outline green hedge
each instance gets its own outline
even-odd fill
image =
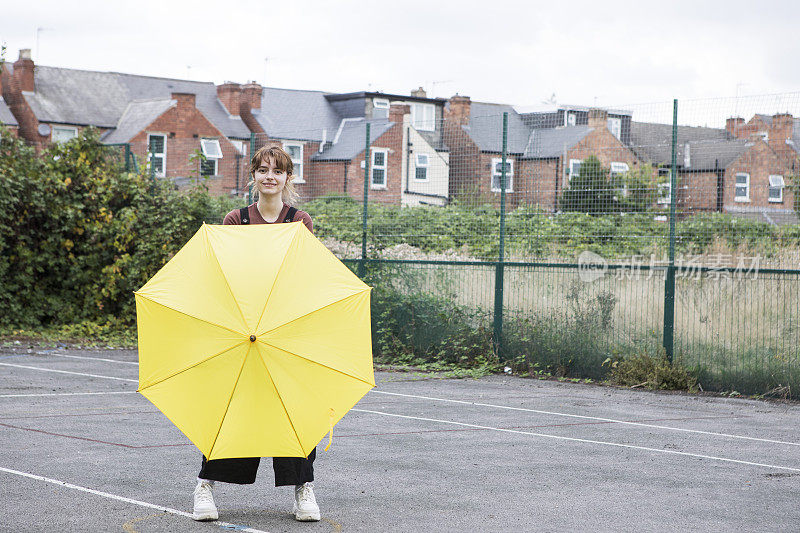
[[[21,141],[2,129],[0,140],[0,304],[0,325],[4,328],[37,328],[85,322],[114,323],[124,327],[135,324],[134,300],[132,294],[174,254],[204,222],[220,223],[222,214],[232,207],[231,200],[211,197],[202,185],[181,193],[164,181],[153,182],[146,174],[125,173],[114,151],[98,142],[96,132],[89,130],[69,142],[54,145],[38,155]]]

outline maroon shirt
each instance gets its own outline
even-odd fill
[[[273,222],[269,222],[264,219],[257,208],[256,202],[247,207],[251,224],[259,224],[282,223],[288,213],[289,205],[285,203],[277,219]],[[293,218],[293,222],[301,221],[313,234],[313,223],[310,215],[306,212],[301,210],[297,210]],[[224,225],[241,225],[241,215],[239,209],[234,209],[225,216],[223,222]]]

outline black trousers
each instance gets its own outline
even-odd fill
[[[254,484],[261,457],[248,458],[240,458],[220,459],[208,461],[204,455],[198,478],[238,484]],[[316,447],[307,458],[287,457],[273,457],[273,467],[275,475],[275,486],[297,485],[314,481],[313,470],[313,462],[316,456]]]

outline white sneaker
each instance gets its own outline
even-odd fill
[[[199,480],[194,492],[194,500],[193,519],[199,521],[218,520],[218,512],[213,498],[212,491],[213,484],[206,480]]]
[[[295,501],[293,507],[293,512],[297,521],[320,521],[320,511],[315,499],[312,484],[308,482],[301,485],[295,485]]]

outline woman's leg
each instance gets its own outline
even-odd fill
[[[198,478],[208,480],[239,484],[251,484],[255,482],[257,470],[260,462],[260,457],[246,458],[218,459],[209,461],[203,456],[201,468]]]
[[[287,457],[277,457],[273,458],[273,466],[275,474],[275,486],[300,485],[314,480],[313,467],[313,462],[316,456],[316,448],[314,448],[307,458]]]

